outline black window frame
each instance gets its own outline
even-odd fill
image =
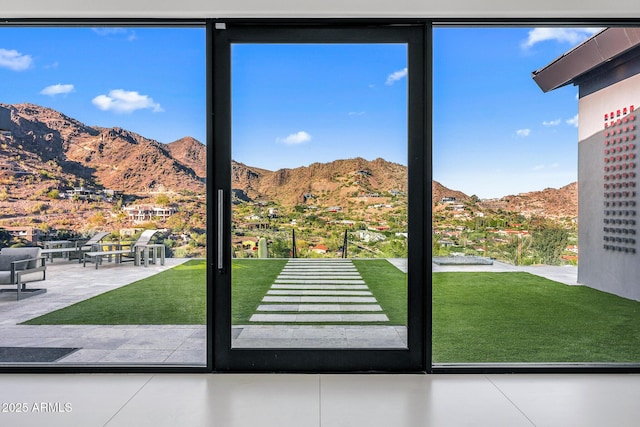
[[[422,253],[430,250],[430,245],[425,245],[428,228],[421,219],[430,214],[430,186],[425,185],[430,179],[430,164],[427,125],[427,52],[426,48],[427,26],[420,24],[353,23],[337,25],[317,22],[312,24],[282,23],[217,22],[212,24],[213,66],[211,72],[213,83],[213,145],[209,162],[214,168],[210,207],[209,226],[216,245],[211,245],[208,271],[214,283],[213,297],[214,371],[219,372],[425,372],[430,364],[430,334],[427,298],[430,285]],[[231,347],[231,296],[230,287],[231,251],[230,232],[231,228],[229,194],[231,187],[231,54],[231,43],[406,43],[408,48],[409,74],[408,110],[409,226],[408,322],[408,349],[240,349]]]
[[[252,27],[272,30],[299,28],[311,31],[324,28],[347,29],[360,32],[379,27],[423,27],[422,39],[424,55],[422,68],[423,115],[415,119],[422,122],[422,170],[426,171],[423,182],[409,183],[424,196],[419,207],[424,225],[417,230],[421,236],[423,259],[414,257],[409,260],[422,283],[420,287],[410,294],[409,321],[409,348],[416,348],[416,354],[405,353],[401,362],[379,363],[373,360],[379,351],[371,350],[353,351],[293,350],[288,355],[258,350],[229,350],[224,357],[218,357],[218,351],[230,342],[231,325],[230,318],[215,309],[221,303],[228,303],[230,312],[230,294],[217,285],[218,279],[216,235],[217,195],[211,179],[207,186],[208,235],[207,300],[207,366],[125,365],[0,365],[0,373],[185,373],[252,372],[415,372],[439,374],[453,373],[460,374],[480,373],[484,374],[515,373],[547,374],[552,373],[640,373],[640,363],[636,364],[479,364],[433,365],[431,353],[432,335],[431,326],[431,279],[428,260],[431,256],[430,234],[426,225],[431,213],[431,187],[427,184],[431,180],[432,120],[432,27],[511,26],[640,26],[640,20],[608,18],[489,18],[417,18],[339,19],[317,18],[285,19],[150,19],[94,19],[32,18],[3,20],[2,26],[62,27],[69,26],[160,26],[173,27],[186,26],[206,28],[207,58],[207,177],[221,176],[227,172],[217,170],[214,166],[218,159],[211,148],[221,136],[230,138],[230,130],[225,130],[225,115],[219,95],[225,86],[215,73],[225,70],[225,66],[218,61],[216,51],[223,25],[229,28]],[[324,363],[319,358],[338,358]],[[414,79],[417,73],[412,65]],[[224,335],[216,334],[222,328]]]

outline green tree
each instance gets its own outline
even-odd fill
[[[567,230],[557,226],[548,225],[536,229],[533,233],[533,246],[544,264],[553,265],[558,265],[561,261],[561,256],[567,245],[569,240],[569,233]]]

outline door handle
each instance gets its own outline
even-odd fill
[[[222,189],[218,189],[217,204],[217,266],[218,270],[222,273],[224,269],[224,252],[223,254],[224,245],[224,190]]]

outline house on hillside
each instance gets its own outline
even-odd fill
[[[28,226],[7,226],[1,228],[8,232],[15,238],[24,241],[31,243],[36,243],[43,238],[43,232],[39,229],[34,227]]]
[[[9,161],[5,162],[0,162],[0,177],[20,176],[21,175],[29,174],[30,173],[20,168],[20,166],[14,162]]]
[[[328,247],[322,244],[318,244],[318,245],[310,247],[309,250],[312,252],[319,254],[325,254],[329,251]]]
[[[578,265],[578,283],[631,299],[640,300],[640,256],[637,236],[638,228],[638,190],[640,186],[638,160],[640,153],[638,146],[640,120],[636,109],[640,102],[640,28],[615,27],[605,29],[542,68],[533,72],[533,78],[544,93],[571,84],[578,86],[578,213],[578,240],[580,244],[580,261]]]
[[[177,212],[177,208],[174,206],[164,206],[142,205],[135,205],[122,208],[133,223],[139,223],[146,222],[157,219],[166,220]]]

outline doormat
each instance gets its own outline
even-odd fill
[[[0,363],[35,363],[54,362],[78,350],[80,348],[64,348],[42,347],[0,347]]]

